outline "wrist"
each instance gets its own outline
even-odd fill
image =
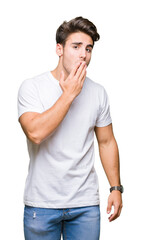
[[[110,193],[113,191],[119,191],[121,193],[125,192],[124,191],[124,189],[122,185],[118,186],[120,185],[116,186],[112,186],[110,189]]]
[[[64,101],[69,103],[70,104],[73,102],[74,98],[74,97],[69,94],[68,94],[65,92],[63,92],[61,97],[65,100]]]

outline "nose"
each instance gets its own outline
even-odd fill
[[[80,56],[81,59],[84,60],[86,59],[86,50],[85,49],[81,49]]]

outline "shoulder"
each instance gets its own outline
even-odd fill
[[[37,75],[27,79],[23,80],[23,83],[22,81],[21,86],[24,85],[30,85],[31,84],[32,85],[37,84],[37,83],[46,79],[48,75],[48,72],[44,72],[44,73]]]
[[[87,87],[91,88],[93,92],[94,91],[95,91],[99,94],[103,94],[105,91],[105,90],[104,86],[94,81],[88,77],[86,77],[86,83]]]
[[[43,80],[44,82],[47,78],[48,74],[48,72],[45,72],[43,73],[30,78],[23,80],[19,88],[19,91],[24,91],[29,89],[30,91],[34,90],[38,88],[39,84],[43,83]]]
[[[94,100],[96,100],[96,98],[100,106],[101,105],[102,105],[106,103],[109,103],[109,98],[106,90],[104,86],[92,80],[88,77],[86,77],[86,81],[89,91],[90,93],[91,91],[91,94]]]

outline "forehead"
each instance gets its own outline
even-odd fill
[[[93,40],[92,39],[88,34],[81,32],[75,32],[77,33],[73,33],[69,35],[66,41],[66,43],[71,44],[73,42],[82,42],[86,44],[86,45],[89,44],[93,44]]]

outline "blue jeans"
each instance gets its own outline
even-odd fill
[[[60,209],[46,208],[40,208],[25,206],[24,211],[24,228],[25,240],[61,240],[61,233],[63,236],[63,240],[99,240],[100,230],[100,209],[99,205],[93,206],[80,207],[74,208],[64,208]]]

